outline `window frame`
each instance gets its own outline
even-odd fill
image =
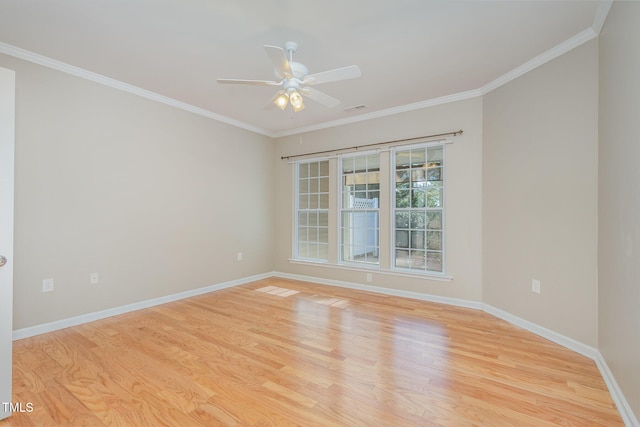
[[[433,141],[429,142],[392,147],[389,162],[390,167],[389,176],[390,181],[389,192],[390,199],[389,206],[389,228],[390,270],[395,272],[423,276],[441,276],[446,277],[446,191],[447,184],[446,175],[446,141]],[[425,207],[420,210],[427,212],[441,211],[441,250],[433,252],[440,252],[441,256],[441,271],[427,269],[428,265],[426,257],[425,260],[425,268],[421,269],[404,267],[397,267],[396,262],[396,209],[405,209],[409,210],[413,208],[396,208],[396,156],[398,151],[407,151],[424,148],[426,154],[429,148],[440,147],[442,148],[441,172],[440,170],[442,186],[441,206],[433,208],[429,208],[425,199]],[[425,258],[428,251],[425,246]],[[411,229],[409,227],[409,239],[411,239],[410,233]],[[425,233],[429,230],[425,227]],[[428,157],[424,159],[428,162]]]
[[[292,175],[293,181],[293,206],[292,255],[288,262],[304,265],[320,265],[324,267],[349,271],[376,272],[380,274],[398,277],[419,278],[436,281],[451,282],[454,278],[447,273],[447,249],[446,240],[447,232],[446,209],[448,181],[446,176],[447,164],[446,146],[453,141],[442,139],[435,141],[428,141],[364,151],[352,151],[314,158],[310,157],[290,162],[293,167]],[[428,147],[442,147],[441,179],[442,183],[441,207],[433,208],[442,212],[441,221],[441,261],[442,271],[401,267],[396,267],[395,214],[396,197],[395,199],[396,152]],[[380,172],[378,211],[378,262],[374,264],[359,262],[343,261],[342,244],[342,180],[343,176],[342,163],[343,158],[371,154],[375,152],[380,154],[379,174]],[[328,161],[328,208],[323,210],[327,215],[327,224],[326,259],[313,258],[300,256],[299,216],[300,208],[299,204],[300,164]],[[425,256],[427,250],[425,245]]]
[[[337,189],[338,202],[337,211],[337,234],[338,256],[337,262],[342,265],[370,269],[380,269],[381,261],[381,257],[380,236],[383,228],[380,222],[381,211],[380,200],[381,187],[380,185],[382,164],[382,160],[379,151],[373,150],[372,151],[348,153],[337,156],[337,174],[338,178]],[[345,159],[364,158],[367,165],[365,173],[369,173],[367,156],[377,155],[378,161],[378,187],[377,191],[378,195],[378,205],[374,208],[361,209],[344,207],[344,189],[343,180],[345,176],[343,165]],[[376,244],[370,247],[377,248],[377,262],[372,262],[349,260],[344,260],[344,245],[343,238],[344,226],[343,221],[345,212],[350,212],[354,213],[359,212],[363,213],[368,212],[375,212],[377,223],[375,240]],[[366,192],[369,193],[367,181],[367,187]]]
[[[329,201],[327,207],[314,209],[306,208],[300,208],[300,165],[305,164],[318,163],[318,176],[315,178],[327,178],[327,192],[322,192],[312,193],[303,193],[306,194],[317,194],[319,198],[321,194],[326,194],[328,200],[331,196],[331,188],[330,184],[331,170],[328,158],[312,158],[294,162],[294,222],[293,245],[293,258],[300,261],[319,263],[329,263],[329,246],[330,240],[329,235],[331,232],[329,225],[329,218],[331,214]],[[300,255],[300,237],[299,233],[300,227],[300,214],[302,209],[306,212],[326,213],[327,217],[326,231],[327,239],[326,245],[327,249],[327,258],[312,257]],[[327,176],[321,175],[321,170],[320,163],[327,161]],[[325,243],[319,241],[311,242],[307,239],[307,243],[314,243],[318,245]],[[315,228],[321,228],[317,224]],[[309,179],[312,177],[308,176],[305,178]],[[305,226],[310,227],[307,223]]]

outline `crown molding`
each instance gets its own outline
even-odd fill
[[[224,123],[256,133],[273,138],[274,134],[265,130],[251,125],[172,98],[96,73],[23,49],[4,43],[0,42],[0,53],[50,68],[103,85],[161,103]]]
[[[600,3],[594,23],[594,27],[590,27],[503,75],[478,89],[404,105],[369,113],[310,126],[281,131],[274,134],[276,138],[284,137],[357,122],[396,114],[463,100],[482,96],[550,61],[593,39],[597,37],[611,6],[611,1],[607,0]],[[599,23],[598,32],[593,28]]]
[[[159,94],[59,61],[4,43],[0,42],[0,52],[18,58],[133,94],[246,130],[272,138],[278,138],[340,126],[393,115],[482,96],[585,43],[597,37],[603,26],[612,4],[613,0],[602,0],[599,4],[592,26],[485,85],[480,88],[463,92],[381,110],[350,117],[308,126],[275,132],[270,131]]]
[[[484,95],[542,65],[558,57],[583,44],[597,37],[597,33],[590,27],[543,53],[485,85],[479,91]]]
[[[598,5],[595,16],[593,21],[592,28],[597,35],[599,35],[605,22],[609,12],[613,3],[613,0],[601,0]]]
[[[390,108],[376,111],[347,118],[331,121],[309,126],[287,130],[275,133],[276,138],[304,133],[324,129],[358,122],[393,115],[400,113],[411,111],[453,102],[464,100],[481,96],[482,94],[480,90],[469,90],[471,91],[462,92],[454,94]]]

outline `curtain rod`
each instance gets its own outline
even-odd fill
[[[420,140],[428,138],[432,138],[446,136],[458,136],[462,134],[464,130],[458,130],[458,131],[415,137],[381,142],[362,145],[336,149],[320,151],[310,153],[293,155],[287,156],[282,156],[281,160],[307,156],[331,153],[348,150],[357,150],[361,148],[364,148],[376,146],[393,144],[408,143],[413,141]]]

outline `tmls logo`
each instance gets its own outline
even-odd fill
[[[8,402],[2,402],[2,409],[6,412],[10,411],[16,413],[28,413],[33,412],[33,403],[29,402],[25,404],[21,402],[14,402],[16,403]]]

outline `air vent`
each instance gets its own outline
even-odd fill
[[[346,112],[350,112],[363,109],[366,108],[366,105],[362,104],[358,105],[345,108],[344,111]]]

